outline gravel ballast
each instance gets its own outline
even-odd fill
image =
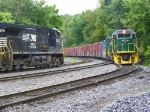
[[[115,80],[111,82],[100,84],[94,86],[88,87],[57,96],[45,99],[41,101],[32,102],[28,104],[22,104],[17,106],[11,107],[9,107],[3,110],[5,112],[35,112],[87,112],[150,112],[150,69],[145,67],[144,67],[143,71],[134,73],[135,74],[130,74],[131,77],[122,79]],[[90,69],[89,71],[78,73],[81,75],[83,73],[95,74],[99,73],[104,70],[106,70],[105,72],[109,69],[113,68],[114,65],[110,65],[109,67],[105,68],[98,68],[98,67]]]
[[[20,79],[12,81],[0,82],[0,91],[1,89],[0,96],[11,94],[26,91],[27,91],[44,87],[58,84],[71,81],[88,77],[96,75],[101,75],[99,74],[110,72],[118,68],[114,65],[104,65],[106,66],[101,66],[93,68],[85,69],[77,71],[67,72],[63,73],[53,74],[41,77],[34,77],[24,79]],[[108,70],[107,68],[112,68]],[[94,70],[94,75],[93,73]]]
[[[120,112],[124,110],[124,111],[129,112],[150,112],[150,91],[145,93],[144,93],[137,96],[133,96],[126,98],[121,99],[114,102],[112,105],[105,108],[100,112]]]

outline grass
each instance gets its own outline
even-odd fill
[[[69,61],[72,63],[76,63],[77,62],[76,58],[72,59]],[[68,58],[64,57],[64,62],[68,61],[67,60],[67,59]]]
[[[76,58],[75,58],[71,60],[71,63],[76,63]]]
[[[65,56],[64,58],[64,62],[68,61],[67,60]]]

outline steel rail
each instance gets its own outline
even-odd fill
[[[0,77],[0,81],[7,81],[21,79],[33,77],[36,77],[49,75],[61,73],[65,72],[69,72],[83,69],[92,68],[100,66],[102,66],[107,65],[112,63],[110,62],[103,62],[105,63],[100,63],[96,64],[83,66],[79,67],[70,68],[58,70],[51,71],[51,70],[45,72],[41,71],[40,73],[28,73],[24,75],[17,75],[13,76],[15,75],[10,76],[6,76]]]

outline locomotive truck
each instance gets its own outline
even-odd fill
[[[0,69],[1,71],[5,71],[11,69],[17,70],[20,69],[24,69],[28,67],[49,67],[62,65],[64,63],[63,56],[63,47],[62,40],[60,37],[60,31],[54,28],[43,27],[37,26],[26,26],[18,24],[15,24],[0,22]]]

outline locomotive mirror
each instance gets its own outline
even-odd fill
[[[135,34],[132,34],[132,38],[135,39],[136,38]]]
[[[113,38],[116,39],[117,37],[117,35],[115,34],[113,34]]]

